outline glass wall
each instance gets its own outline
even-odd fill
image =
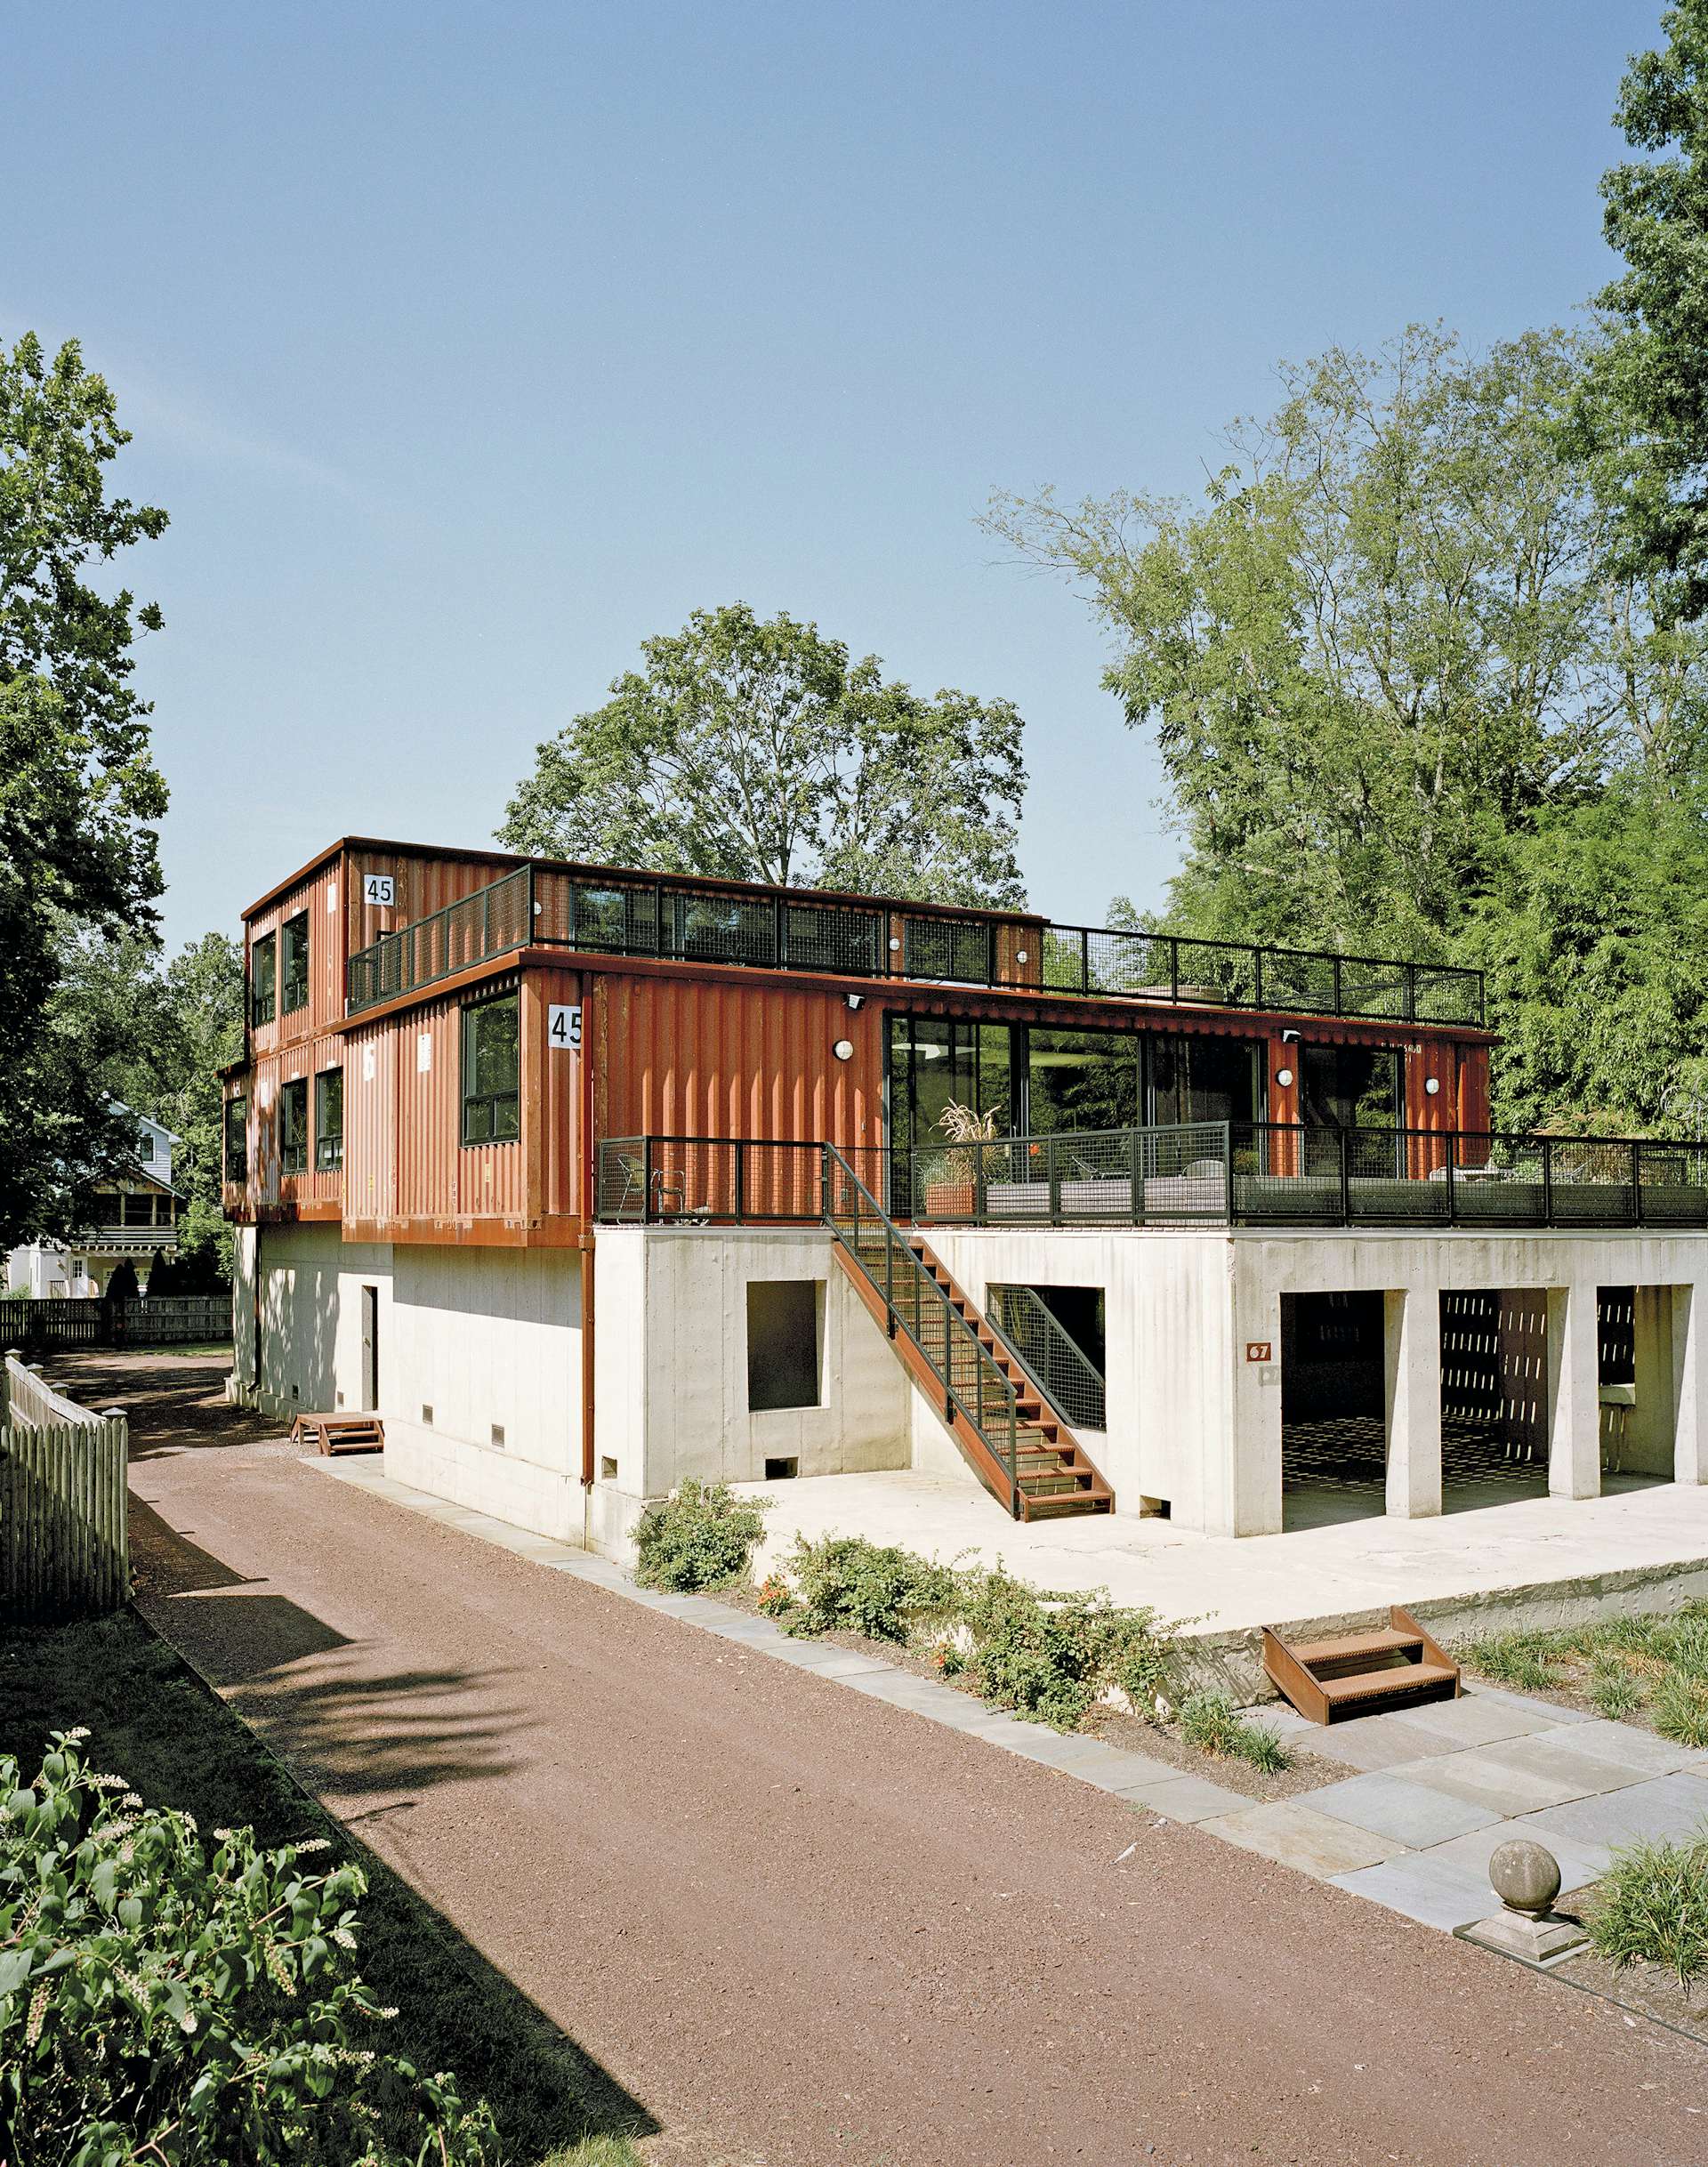
[[[1301,1049],[1301,1116],[1306,1126],[1305,1164],[1307,1172],[1338,1172],[1341,1146],[1328,1132],[1349,1129],[1398,1131],[1404,1112],[1401,1056],[1397,1049],[1356,1045],[1307,1045]],[[1397,1135],[1390,1164],[1386,1144],[1366,1141],[1349,1163],[1349,1172],[1358,1176],[1390,1176],[1398,1169],[1399,1147]]]

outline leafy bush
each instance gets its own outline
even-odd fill
[[[916,1626],[947,1616],[955,1606],[960,1583],[954,1569],[897,1547],[874,1544],[865,1538],[829,1535],[816,1543],[800,1537],[786,1563],[793,1577],[799,1607],[789,1629],[808,1635],[842,1630],[906,1645]]]
[[[1181,1733],[1188,1744],[1217,1756],[1239,1758],[1264,1773],[1279,1773],[1290,1766],[1293,1759],[1270,1727],[1250,1720],[1237,1712],[1226,1696],[1208,1691],[1193,1694],[1182,1703],[1180,1712]]]
[[[269,2167],[409,2167],[430,2155],[443,2167],[496,2167],[496,2131],[485,2106],[464,2107],[449,2076],[427,2076],[373,2044],[385,2018],[354,1970],[359,1902],[367,1882],[353,1864],[316,1873],[304,1861],[314,1842],[261,1851],[249,1831],[216,1831],[210,1852],[188,1814],[145,1809],[119,1777],[89,1773],[74,1732],[55,1735],[33,1782],[24,1785],[17,1760],[0,1755],[0,2123],[13,2132],[12,2167],[125,2167],[143,2155],[165,2167],[225,2161]]]
[[[1067,1731],[1078,1728],[1093,1704],[1114,1685],[1126,1692],[1140,1714],[1152,1714],[1173,1644],[1150,1608],[1119,1609],[1101,1590],[1090,1594],[1059,1595],[1036,1591],[998,1570],[969,1578],[958,1615],[972,1637],[971,1662],[986,1700]]]
[[[1707,1827],[1688,1841],[1639,1844],[1616,1854],[1584,1916],[1583,1924],[1597,1951],[1618,1968],[1644,1961],[1666,1967],[1686,1986],[1708,1972],[1708,1831]]]
[[[689,1478],[664,1501],[647,1509],[637,1527],[638,1564],[636,1575],[642,1584],[660,1591],[691,1591],[709,1587],[745,1574],[763,1531],[763,1516],[772,1502],[768,1498],[737,1499],[724,1482],[708,1486]]]

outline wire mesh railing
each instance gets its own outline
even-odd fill
[[[347,966],[347,1008],[351,1014],[447,979],[476,963],[532,944],[595,954],[1151,1002],[1477,1026],[1484,1021],[1483,975],[1457,966],[1372,959],[1111,928],[1084,928],[1003,914],[957,915],[876,900],[704,887],[621,873],[583,874],[531,862],[352,955]]]
[[[891,1219],[903,1223],[991,1226],[1259,1226],[1708,1228],[1708,1143],[1270,1123],[1199,1123],[1166,1126],[1018,1136],[920,1149],[862,1148],[842,1156]],[[814,1222],[823,1217],[826,1147],[821,1143],[658,1136],[609,1140],[599,1147],[594,1215],[609,1223]]]
[[[988,1290],[987,1318],[1048,1402],[1073,1430],[1107,1430],[1107,1400],[1105,1378],[1032,1286],[1022,1285],[992,1285]]]

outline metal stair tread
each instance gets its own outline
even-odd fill
[[[1312,1642],[1288,1642],[1293,1655],[1309,1668],[1318,1663],[1344,1661],[1360,1656],[1414,1650],[1422,1653],[1423,1635],[1394,1628],[1380,1628]]]
[[[1397,1666],[1317,1681],[1331,1705],[1374,1697],[1398,1697],[1423,1687],[1455,1683],[1459,1673],[1452,1668],[1426,1663]]]

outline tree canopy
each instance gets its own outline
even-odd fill
[[[65,943],[81,930],[151,936],[161,884],[155,829],[167,796],[150,754],[148,705],[135,692],[133,645],[139,632],[159,629],[159,609],[92,577],[129,546],[165,530],[165,512],[107,494],[106,470],[126,441],[110,390],[68,342],[50,359],[33,334],[0,350],[0,1243],[74,1229],[97,1180],[122,1161],[130,1141],[101,1083],[93,1047],[77,1040],[52,1003]]]
[[[1666,45],[1633,57],[1621,87],[1614,118],[1641,157],[1610,168],[1602,180],[1605,238],[1627,268],[1597,296],[1610,329],[1582,407],[1616,489],[1623,563],[1665,577],[1667,614],[1694,621],[1708,610],[1708,0],[1680,0],[1661,17]]]
[[[973,904],[1024,899],[1016,856],[1017,822],[1025,786],[1020,717],[1011,703],[946,689],[928,699],[885,675],[876,657],[851,662],[847,646],[784,614],[763,621],[744,602],[695,613],[682,631],[642,642],[643,667],[617,678],[606,705],[576,717],[544,745],[510,803],[498,840],[514,850],[656,870]]]

